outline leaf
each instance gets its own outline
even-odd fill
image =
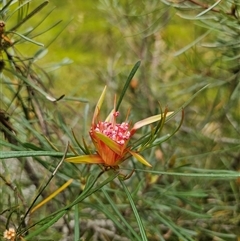
[[[235,179],[240,177],[240,172],[228,171],[223,171],[217,170],[219,171],[213,170],[205,170],[202,172],[197,173],[191,172],[170,172],[159,171],[149,170],[139,169],[135,169],[135,171],[145,172],[160,175],[178,176],[185,177],[193,177],[206,178],[227,180],[231,179]]]
[[[107,86],[105,86],[99,99],[95,108],[94,114],[93,116],[92,123],[93,125],[98,115],[102,105],[103,101],[105,97]]]
[[[81,164],[79,163],[90,164],[100,164],[104,163],[102,159],[99,155],[81,155],[83,156],[79,156],[67,158],[66,157],[65,161],[73,163],[77,163]]]
[[[65,183],[63,185],[50,195],[38,204],[29,212],[32,213],[42,206],[46,203],[48,202],[61,192],[64,190],[72,183],[73,179],[70,179]]]
[[[21,157],[26,157],[43,156],[48,156],[61,157],[65,154],[61,152],[43,151],[1,151],[0,154],[0,159],[16,158]]]
[[[9,31],[7,32],[12,33],[19,36],[23,39],[34,44],[39,46],[44,47],[44,44],[40,43],[29,38],[19,33],[13,31]]]
[[[140,162],[145,165],[149,167],[152,167],[152,165],[147,162],[142,156],[135,152],[129,150],[129,153],[134,157]]]
[[[5,68],[5,70],[11,73],[20,79],[28,85],[30,86],[34,89],[40,93],[44,96],[45,96],[45,98],[53,102],[57,101],[60,98],[55,98],[51,96],[38,86],[34,83],[30,81],[25,77],[20,74],[16,71],[12,69]]]
[[[211,6],[209,7],[205,10],[197,15],[196,17],[199,17],[210,11],[222,1],[223,0],[219,0]]]
[[[121,94],[118,100],[116,107],[116,111],[118,110],[125,94],[131,81],[139,67],[141,63],[141,61],[138,61],[134,66],[130,73],[124,86],[122,92],[121,90]]]
[[[141,236],[143,241],[147,241],[148,240],[146,235],[144,227],[141,219],[139,215],[135,204],[128,189],[127,190],[127,186],[125,185],[124,181],[119,178],[119,180],[121,183],[124,189],[125,193],[126,193],[131,206],[137,221]]]
[[[119,218],[120,222],[119,221],[120,225],[122,223],[126,226],[129,231],[131,231],[132,235],[136,238],[134,239],[141,241],[140,237],[138,235],[134,229],[131,225],[125,218],[122,214],[118,209],[118,206],[117,205],[111,197],[103,187],[102,191],[112,208],[116,214],[118,218],[117,221]],[[113,222],[116,218],[112,215],[111,218]]]
[[[176,52],[175,51],[174,57],[178,56],[185,52],[189,49],[195,45],[207,36],[212,30],[213,29],[211,29],[207,31],[201,36],[188,45],[181,49]]]
[[[133,133],[138,129],[146,125],[149,125],[150,124],[158,121],[161,120],[162,116],[162,114],[158,114],[160,115],[155,115],[142,120],[135,123],[132,129]],[[166,115],[166,117],[171,115],[174,112],[168,112]]]
[[[50,227],[62,217],[68,210],[62,210],[62,211],[53,216],[48,217],[47,220],[48,218],[47,222],[39,227],[34,231],[33,231],[25,237],[23,238],[26,240],[33,240],[31,239],[44,231]]]
[[[80,232],[79,217],[79,212],[80,214],[79,206],[77,203],[74,207],[74,241],[79,241],[80,239]]]
[[[14,27],[10,29],[10,31],[14,31],[15,30],[19,27],[25,22],[33,16],[43,8],[49,3],[49,1],[45,1],[42,3],[37,7],[23,19],[19,22]]]

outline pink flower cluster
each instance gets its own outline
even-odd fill
[[[113,122],[109,122],[105,121],[106,122],[99,121],[96,125],[91,127],[90,134],[91,136],[93,133],[94,132],[99,132],[103,134],[111,139],[117,143],[121,145],[124,145],[126,141],[130,138],[131,134],[129,130],[129,123],[125,122],[124,122],[120,124],[115,123],[116,118],[119,114],[118,110],[117,112],[114,112],[113,115],[114,120]]]

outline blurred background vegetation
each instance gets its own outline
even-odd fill
[[[240,4],[238,0],[216,1],[211,0],[197,1],[193,0],[181,1],[155,0],[149,1],[125,0],[71,1],[52,0],[47,3],[39,0],[25,1],[5,1],[1,0],[1,19],[6,23],[1,31],[0,124],[0,152],[15,151],[55,151],[62,153],[66,147],[66,143],[69,139],[74,147],[78,145],[71,134],[72,128],[79,141],[84,136],[89,144],[88,131],[94,107],[104,86],[108,85],[107,100],[104,104],[106,114],[111,110],[115,93],[119,95],[130,72],[136,62],[141,60],[141,65],[131,82],[121,107],[122,119],[131,108],[130,119],[134,122],[157,113],[160,105],[172,111],[184,108],[184,122],[179,131],[169,140],[144,153],[146,159],[153,165],[152,170],[132,161],[124,166],[122,170],[137,168],[136,172],[126,183],[142,220],[148,240],[240,240],[240,177],[237,177],[240,167]],[[72,202],[84,187],[89,173],[99,173],[98,167],[91,166],[63,164],[40,197],[42,201],[71,177],[75,182],[47,204],[34,212],[29,221],[20,219],[52,174],[61,158],[54,156],[37,157],[31,156],[17,158],[13,153],[11,159],[1,156],[0,233],[10,226],[17,228],[20,236],[27,240],[143,240],[125,192],[116,180],[78,204],[75,212],[70,211],[56,223],[49,226],[46,232],[39,231],[36,235],[28,236],[40,229],[42,225],[48,223],[47,218],[38,225],[30,227],[55,211]],[[174,131],[181,118],[180,114],[166,124],[162,132],[163,136]],[[79,219],[80,231],[76,224]]]

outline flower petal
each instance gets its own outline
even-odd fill
[[[164,114],[158,114],[160,115],[155,115],[142,120],[135,123],[133,127],[131,132],[135,133],[134,132],[134,131],[144,126],[160,120],[161,120],[161,119],[163,115]],[[174,112],[167,112],[166,115],[166,117],[172,114]]]
[[[149,167],[152,167],[152,165],[146,161],[143,157],[144,156],[142,156],[135,152],[131,151],[128,152],[140,162],[145,165]]]
[[[66,157],[65,161],[73,163],[77,163],[94,164],[103,164],[104,162],[100,156],[98,155],[82,155],[84,156],[79,156],[67,158]]]
[[[105,144],[113,151],[117,154],[120,155],[122,154],[123,146],[117,143],[110,138],[103,134],[99,132],[95,132],[94,135]]]
[[[92,123],[94,123],[96,118],[97,117],[102,105],[105,95],[107,86],[105,86],[101,95],[95,108],[95,110],[93,116]]]

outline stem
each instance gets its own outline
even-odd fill
[[[195,0],[187,0],[190,2],[201,7],[201,8],[206,9],[210,8],[209,5],[199,2]],[[231,11],[229,12],[225,12],[225,14],[232,16],[234,16],[236,18],[238,17]],[[209,11],[217,12],[215,13],[220,13],[221,11],[219,9],[213,8]]]

